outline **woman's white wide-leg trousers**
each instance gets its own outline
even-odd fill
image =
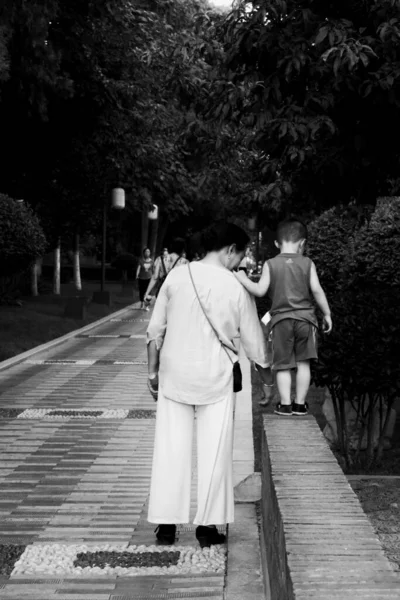
[[[234,521],[233,469],[232,465],[233,451],[233,416],[235,396],[232,392],[226,399],[213,404],[194,406],[172,401],[164,397],[160,388],[158,397],[155,438],[148,518],[148,522],[160,524],[176,524],[189,522],[192,465],[192,451],[195,414],[197,426],[197,448],[198,482],[197,511],[194,521],[195,525],[220,525]]]

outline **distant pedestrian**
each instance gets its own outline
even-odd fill
[[[181,265],[186,264],[189,262],[186,258],[185,245],[185,240],[176,237],[171,243],[169,247],[170,249],[170,253],[166,255],[164,251],[160,258],[160,261],[156,261],[153,277],[151,279],[148,286],[145,298],[149,302],[152,297],[152,292],[155,287],[156,289],[156,295],[158,292],[165,280],[169,272],[174,268]]]
[[[139,292],[139,297],[141,304],[141,309],[149,310],[147,303],[145,301],[145,295],[148,285],[153,273],[154,263],[153,259],[151,257],[151,252],[149,248],[145,248],[142,253],[142,256],[139,261],[136,274],[136,278],[138,282]]]
[[[234,522],[234,510],[232,452],[233,448],[233,416],[235,392],[240,390],[240,372],[234,338],[240,335],[241,344],[248,358],[255,362],[264,381],[271,383],[271,374],[267,360],[265,339],[258,318],[254,300],[236,280],[231,271],[239,265],[249,239],[246,233],[235,225],[224,222],[213,226],[203,234],[203,246],[207,253],[204,259],[172,270],[161,288],[147,332],[149,377],[148,385],[153,397],[158,398],[154,454],[150,494],[148,520],[159,525],[156,530],[157,539],[163,544],[173,544],[178,524],[188,523],[190,506],[193,431],[195,423],[197,427],[198,473],[198,501],[195,519],[197,539],[202,547],[223,543],[226,537],[219,533],[215,526]]]
[[[309,258],[303,256],[307,238],[307,229],[303,222],[296,218],[291,218],[280,223],[277,228],[275,245],[280,249],[280,254],[265,263],[259,283],[252,282],[244,273],[239,272],[235,275],[248,291],[256,296],[261,297],[267,294],[272,302],[270,311],[271,319],[268,324],[269,340],[272,353],[272,368],[276,373],[276,379],[280,400],[276,407],[275,412],[280,415],[306,415],[308,411],[306,400],[311,378],[310,361],[317,358],[317,329],[318,325],[313,302],[313,297],[323,314],[324,330],[328,334],[332,329],[332,322],[330,308],[323,289],[320,284],[315,265]],[[291,371],[296,369],[296,397],[293,404],[291,398]]]

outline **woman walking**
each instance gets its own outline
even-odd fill
[[[153,275],[149,283],[145,297],[145,300],[150,302],[154,288],[156,289],[155,295],[157,295],[169,272],[174,268],[181,265],[186,264],[189,262],[186,258],[185,247],[185,240],[176,237],[171,243],[169,247],[170,253],[163,251],[163,253],[156,261]]]
[[[139,261],[139,262],[136,274],[136,278],[138,282],[139,292],[139,296],[141,304],[141,309],[149,310],[148,306],[145,302],[145,296],[147,288],[153,272],[154,262],[151,256],[151,252],[149,248],[145,248]]]
[[[202,547],[225,542],[225,536],[219,533],[216,527],[234,521],[234,510],[232,462],[233,441],[234,381],[238,392],[237,352],[232,339],[240,334],[241,343],[248,358],[256,363],[265,383],[270,383],[271,374],[268,365],[264,338],[258,318],[254,301],[230,272],[238,266],[244,255],[249,239],[246,233],[236,225],[223,223],[213,226],[203,234],[203,246],[207,254],[202,260],[185,265],[170,272],[160,291],[147,332],[149,377],[148,386],[154,397],[158,397],[155,442],[149,506],[148,521],[159,525],[156,530],[157,539],[164,544],[171,544],[175,541],[176,525],[189,522],[193,428],[196,415],[197,433],[198,482],[197,513],[193,523],[197,524],[196,536]]]

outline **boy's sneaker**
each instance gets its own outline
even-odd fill
[[[293,403],[292,408],[292,414],[298,416],[303,416],[308,414],[308,403],[302,404]]]
[[[275,414],[286,416],[290,416],[293,414],[292,411],[292,406],[290,405],[283,405],[280,403],[279,402],[276,406],[275,411],[274,409]]]

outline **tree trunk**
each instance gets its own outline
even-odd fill
[[[368,467],[373,463],[374,455],[374,424],[375,424],[374,420],[375,398],[372,398],[369,394],[369,399],[368,422],[368,434],[366,456],[367,454]]]
[[[156,219],[151,222],[150,234],[149,239],[149,246],[151,253],[152,256],[155,256],[156,249],[157,243],[158,231],[159,219]]]
[[[60,236],[57,240],[57,244],[54,250],[54,260],[53,283],[53,294],[60,295],[61,291],[60,289],[61,269],[61,240]]]
[[[148,246],[148,242],[149,226],[148,212],[147,209],[144,209],[141,214],[141,250],[140,254],[141,254],[144,248]]]
[[[358,400],[357,413],[357,418],[354,427],[355,431],[357,431],[358,424],[359,422],[358,436],[358,440],[357,447],[354,459],[356,461],[358,461],[361,454],[362,447],[366,432],[367,422],[364,409],[366,400],[366,396],[365,394]]]
[[[255,249],[256,267],[256,273],[258,273],[258,264],[260,260],[260,234],[259,227],[257,224],[256,235],[256,245]]]
[[[346,469],[348,469],[350,465],[349,450],[348,452],[347,438],[345,430],[346,426],[346,420],[341,409],[341,401],[340,394],[336,394],[336,390],[333,386],[328,388],[331,395],[335,416],[337,428],[337,433],[339,445],[340,450],[344,457]]]
[[[385,446],[385,440],[391,440],[393,434],[397,416],[396,411],[392,407],[391,403],[388,403],[387,408],[386,417],[383,426],[381,430],[377,448],[377,460],[381,460]],[[380,402],[383,402],[382,398]]]
[[[38,290],[38,274],[40,266],[39,263],[39,259],[37,259],[32,263],[31,268],[31,295],[33,296],[37,296],[39,295]]]
[[[79,238],[79,233],[75,232],[74,237],[73,262],[73,277],[75,289],[79,291],[82,290],[81,278],[80,267],[80,261]]]

